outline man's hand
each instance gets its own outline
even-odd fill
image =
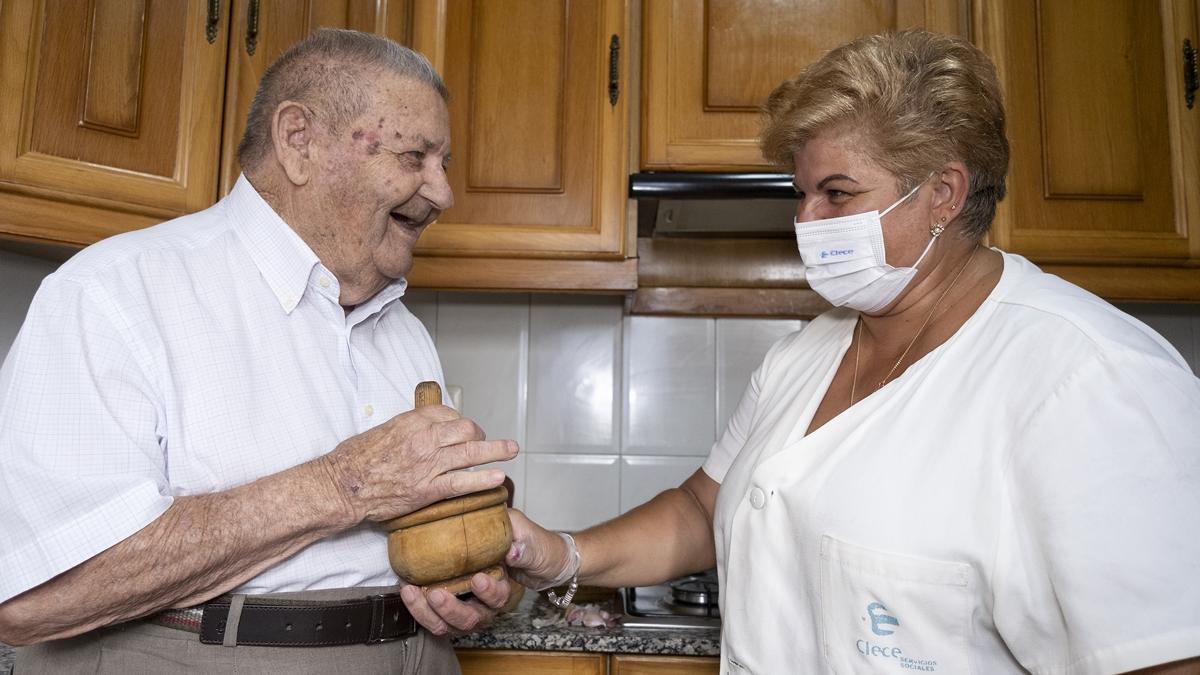
[[[435,589],[426,594],[417,586],[407,585],[401,589],[402,598],[414,618],[431,633],[437,635],[459,635],[471,632],[489,624],[508,600],[510,591],[508,581],[498,581],[483,573],[476,573],[472,579],[471,591],[475,597],[464,601],[441,589]]]
[[[386,520],[404,515],[436,501],[497,487],[505,476],[501,470],[464,471],[469,467],[513,458],[517,452],[516,443],[508,440],[486,441],[484,433],[478,426],[448,407],[435,404],[400,414],[374,428],[345,440],[320,461],[328,472],[337,495],[346,505],[347,514],[354,522]]]

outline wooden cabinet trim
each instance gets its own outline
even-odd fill
[[[586,260],[525,259],[445,257],[418,255],[408,279],[412,288],[447,290],[543,291],[618,292],[633,291],[637,286],[637,259],[627,259],[615,261]]]

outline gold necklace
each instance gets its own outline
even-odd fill
[[[926,328],[937,309],[972,261],[979,247],[977,243],[949,284],[937,299],[910,342],[885,376],[875,387],[875,391],[881,389],[889,380]],[[856,341],[855,361],[850,400],[850,405],[853,406],[856,400],[856,388],[859,370],[859,360],[861,349],[861,341],[862,320],[860,316],[856,328]]]

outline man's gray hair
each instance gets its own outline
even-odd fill
[[[417,80],[430,86],[446,101],[450,96],[442,79],[423,55],[381,36],[345,29],[321,28],[288,49],[268,68],[261,81],[249,112],[246,129],[237,149],[238,160],[243,170],[253,170],[269,155],[272,147],[271,128],[274,111],[282,101],[294,101],[310,108],[319,122],[336,135],[348,124],[363,114],[372,102],[372,82],[382,72]]]

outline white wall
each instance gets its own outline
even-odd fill
[[[480,424],[491,437],[516,439],[523,451],[507,468],[517,487],[516,504],[548,527],[574,530],[620,514],[687,476],[699,466],[742,393],[750,374],[774,339],[800,327],[799,321],[625,316],[621,298],[610,296],[412,292],[405,301],[434,335],[449,385],[461,385],[463,412]],[[41,278],[56,264],[0,251],[0,353],[6,353]],[[1134,304],[1121,306],[1170,339],[1197,372],[1200,358],[1200,305]]]

